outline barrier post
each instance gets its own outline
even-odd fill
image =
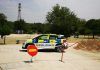
[[[28,54],[31,56],[32,56],[30,60],[30,62],[33,62],[33,60],[32,60],[34,55],[35,56],[36,56],[38,52],[38,50],[36,46],[34,45],[29,45],[27,49]]]

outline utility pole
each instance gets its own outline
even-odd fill
[[[21,14],[21,3],[18,3],[18,15],[17,19],[18,23],[18,28],[16,32],[19,34],[23,34],[22,24],[21,21],[22,21]]]
[[[17,20],[20,21],[21,19],[21,3],[19,3],[18,6],[18,16]]]

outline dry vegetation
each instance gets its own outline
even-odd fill
[[[80,34],[79,38],[75,38],[72,36],[67,38],[68,43],[69,42],[73,42],[71,43],[75,42],[86,41],[94,38],[92,37],[94,36],[89,36],[85,35],[87,36],[81,35]],[[100,39],[100,37],[99,36],[95,36],[95,39],[98,40]]]
[[[100,40],[98,39],[89,39],[87,40],[83,41],[85,40],[80,41],[76,47],[73,47],[76,49],[80,49],[88,51],[100,51]]]
[[[19,40],[20,41],[20,45],[21,44],[28,39],[32,38],[37,34],[13,34],[6,36],[6,44],[16,44],[16,41]],[[0,38],[0,44],[3,44],[3,39]]]

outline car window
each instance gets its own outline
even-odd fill
[[[53,40],[57,39],[57,36],[55,35],[50,35],[50,39]]]
[[[47,35],[43,35],[38,38],[44,40],[49,38],[48,37]]]

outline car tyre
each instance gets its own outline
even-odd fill
[[[59,46],[55,48],[56,52],[57,52],[61,53],[62,51],[60,46]]]

